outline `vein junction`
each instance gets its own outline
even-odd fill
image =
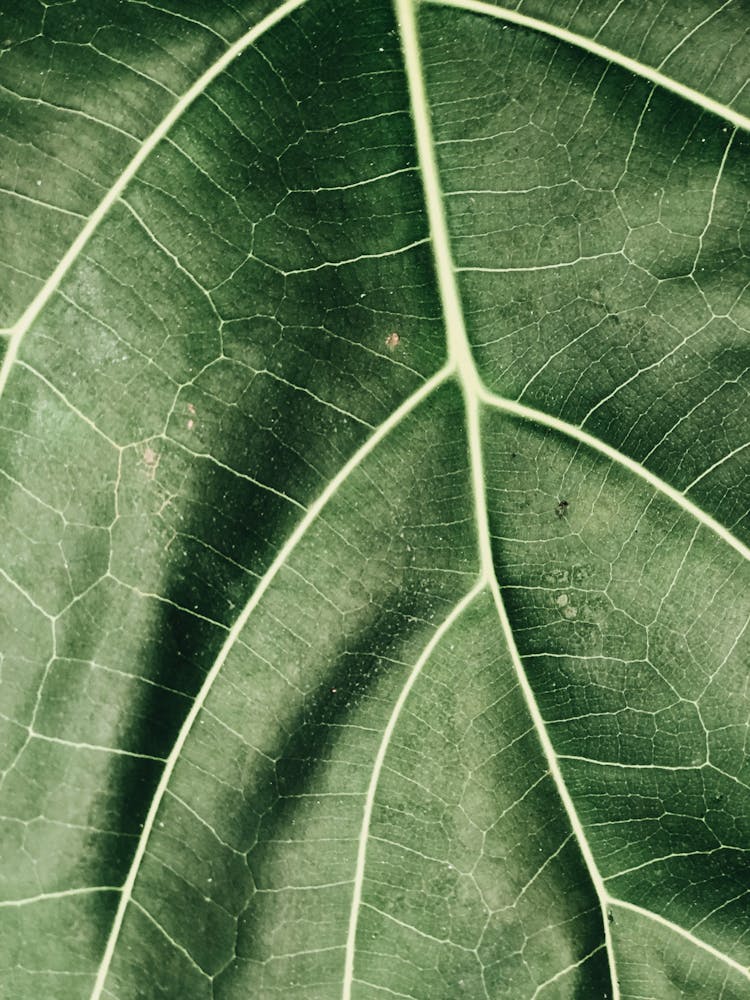
[[[602,914],[618,900],[605,887],[560,770],[559,763],[521,661],[495,573],[488,520],[485,468],[481,442],[482,408],[493,407],[565,435],[608,456],[648,482],[746,557],[750,554],[732,535],[679,494],[634,462],[577,428],[491,393],[482,385],[467,337],[445,215],[445,200],[438,173],[414,16],[414,5],[408,0],[399,0],[397,5],[430,226],[430,241],[434,253],[448,336],[449,364],[380,424],[357,417],[308,391],[309,397],[342,415],[376,430],[307,511],[231,629],[182,728],[165,767],[126,882],[122,890],[120,904],[93,995],[101,996],[128,901],[142,907],[133,894],[134,884],[162,799],[173,791],[168,784],[194,722],[205,708],[207,696],[228,654],[268,586],[302,536],[345,479],[410,412],[449,377],[455,377],[463,391],[480,559],[480,576],[473,589],[447,616],[413,669],[393,709],[381,741],[366,798],[360,835],[346,953],[345,1000],[349,997],[354,979],[354,956],[368,842],[372,839],[370,825],[377,787],[389,745],[401,711],[418,676],[437,643],[480,594],[490,594],[545,759],[599,899]],[[734,967],[740,967],[689,933],[642,911]],[[123,190],[126,177],[87,228],[84,240]],[[603,935],[609,957],[612,983],[617,983],[608,922],[603,919]],[[143,455],[148,474],[155,475],[157,458],[148,447]],[[60,400],[101,435],[95,424],[62,395]],[[373,259],[402,252],[424,241],[371,255]],[[65,260],[65,266],[78,254],[84,244],[78,240]],[[9,370],[22,334],[20,327],[5,370]],[[353,263],[349,260],[321,263],[317,268],[331,268]],[[122,447],[108,436],[104,441],[122,457]],[[18,361],[23,371],[42,379],[25,361]],[[154,134],[153,143],[166,134],[166,126]],[[137,222],[143,222],[131,205],[127,205]],[[128,173],[132,177],[143,156]],[[283,7],[290,10],[298,5],[290,2]],[[48,285],[50,295],[56,286]]]
[[[603,917],[603,932],[607,941],[614,998],[618,996],[617,979],[606,916],[606,893],[573,804],[562,778],[545,726],[521,663],[499,589],[493,563],[486,503],[486,493],[481,441],[480,416],[481,384],[467,336],[451,250],[431,127],[430,113],[425,87],[414,2],[410,0],[397,0],[396,6],[415,126],[418,159],[420,163],[439,286],[446,323],[449,358],[454,366],[464,394],[471,461],[472,482],[476,509],[482,583],[491,588],[494,602],[515,668],[546,756],[549,768],[554,777],[572,827],[576,834],[601,905]]]
[[[445,199],[441,187],[427,97],[413,0],[395,0],[414,121],[419,162],[421,170],[436,269],[446,326],[449,359],[464,394],[480,559],[480,585],[489,588],[522,691],[548,766],[597,895],[602,916],[602,932],[606,944],[613,999],[620,997],[616,959],[608,917],[612,907],[619,902],[606,888],[575,806],[562,775],[559,762],[520,657],[494,569],[486,497],[486,484],[481,438],[481,404],[498,407],[516,416],[537,418],[537,413],[495,396],[484,387],[476,367],[465,326],[445,213]],[[719,525],[675,491],[667,486],[664,492],[719,535],[746,558],[750,558],[750,551]],[[669,925],[699,947],[709,951],[749,978],[747,970],[724,954],[715,950],[690,933]],[[605,452],[609,450],[583,432],[547,419],[547,424]],[[633,471],[649,480],[653,478],[642,467],[633,462]],[[362,833],[365,838],[370,817],[366,817]],[[612,450],[611,459],[622,461],[622,456]],[[350,949],[353,953],[354,935],[350,927]],[[345,985],[343,1000],[349,1000],[349,987]],[[356,906],[361,892],[361,885],[355,892]],[[352,925],[356,933],[356,915]]]

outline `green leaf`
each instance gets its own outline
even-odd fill
[[[741,3],[519,3],[516,10],[474,0],[225,2],[73,2],[48,6],[6,3],[1,14],[3,256],[2,483],[0,994],[15,998],[341,998],[598,998],[747,997],[750,992],[748,586],[748,108]]]

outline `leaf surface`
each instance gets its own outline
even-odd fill
[[[0,931],[4,991],[12,998],[404,998],[746,997],[750,991],[748,694],[747,129],[737,34],[748,26],[739,3],[699,4],[671,13],[649,3],[580,11],[575,4],[331,3],[93,4],[9,10],[0,65],[3,88],[6,355],[2,370],[2,691]]]

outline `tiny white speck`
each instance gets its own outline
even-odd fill
[[[567,594],[561,594],[556,598],[556,603],[561,607],[565,607],[568,603],[569,598]]]

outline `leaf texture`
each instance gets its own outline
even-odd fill
[[[54,6],[4,4],[0,54],[3,232],[2,491],[0,793],[0,996],[65,1000],[483,998],[660,1000],[750,996],[748,686],[748,299],[746,12],[738,1],[686,5],[444,2],[75,2]]]

